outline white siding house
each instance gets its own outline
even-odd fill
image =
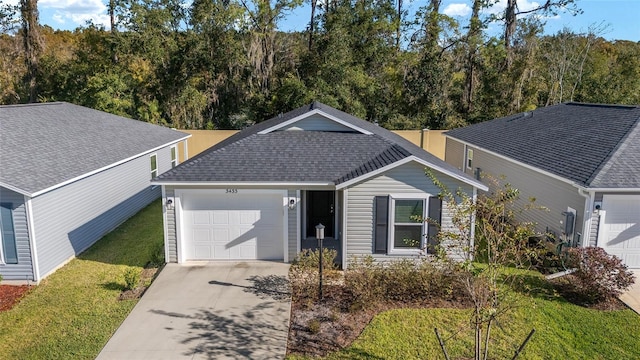
[[[2,213],[0,224],[2,228],[0,259],[0,274],[5,280],[40,281],[155,199],[161,196],[161,188],[150,184],[155,161],[155,176],[172,168],[172,148],[190,135],[165,128],[66,103],[46,103],[0,107],[0,198]]]

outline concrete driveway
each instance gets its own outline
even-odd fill
[[[634,285],[626,292],[620,296],[620,300],[624,302],[627,306],[634,310],[636,313],[640,314],[640,270],[634,270],[634,274],[636,279]]]
[[[257,261],[253,262],[213,262],[204,264],[183,266],[168,263],[98,356],[99,359],[281,359],[285,356],[291,305],[287,277],[289,264]]]

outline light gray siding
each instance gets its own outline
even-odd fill
[[[18,260],[18,264],[6,264],[0,265],[0,275],[6,280],[34,280],[28,225],[26,208],[25,203],[25,196],[7,189],[0,187],[0,203],[12,204],[12,210],[14,230],[16,241],[16,245]]]
[[[563,233],[563,226],[560,222],[564,220],[563,213],[570,207],[576,210],[576,233],[582,233],[585,198],[578,194],[578,189],[570,184],[517,164],[500,158],[477,148],[469,146],[474,151],[473,164],[473,169],[464,169],[467,174],[472,175],[475,168],[480,168],[482,174],[497,178],[504,176],[502,183],[508,183],[520,191],[520,199],[516,204],[519,208],[523,208],[531,198],[536,199],[535,204],[546,208],[548,210],[528,210],[519,216],[519,220],[535,222],[537,231],[549,230],[559,236]],[[457,155],[461,158],[457,163],[452,154],[447,154],[447,162],[454,164],[462,163],[464,158],[464,152]],[[491,189],[493,184],[484,177],[482,181]],[[458,142],[448,138],[447,143],[447,150],[449,150],[449,145]],[[590,234],[580,234],[581,241]]]
[[[326,118],[320,115],[314,115],[294,123],[288,126],[282,128],[281,130],[293,130],[316,131],[323,131],[346,132],[353,132],[354,130],[346,126],[340,124],[332,120]]]
[[[44,277],[66,262],[86,249],[106,234],[161,195],[160,187],[151,187],[149,183],[151,179],[150,154],[140,157],[39,196],[35,197],[32,201],[40,273]],[[158,172],[161,173],[171,168],[169,146],[157,151]]]
[[[168,209],[164,206],[166,224],[165,225],[167,242],[165,244],[167,247],[167,252],[168,256],[165,262],[177,262],[177,246],[176,223],[175,206]],[[165,186],[165,198],[172,198],[173,204],[176,204],[175,197],[175,188],[171,186]]]
[[[342,239],[346,242],[346,254],[347,264],[353,256],[371,255],[379,261],[383,261],[398,258],[398,256],[373,253],[373,233],[374,223],[373,218],[374,200],[375,196],[383,196],[391,194],[414,193],[425,193],[433,195],[440,194],[440,190],[425,174],[424,166],[412,162],[392,169],[381,175],[367,180],[351,187],[347,191],[346,237]],[[440,173],[434,172],[451,192],[460,189],[471,197],[473,192],[472,187]],[[451,229],[450,211],[443,203],[442,220],[442,226],[446,229]]]
[[[463,143],[459,142],[447,137],[446,139],[445,154],[445,161],[461,170],[463,169],[465,157],[465,147]]]
[[[297,255],[297,236],[298,232],[297,228],[298,224],[298,211],[300,205],[299,202],[294,210],[289,209],[287,214],[288,218],[288,230],[287,228],[288,236],[288,258],[291,262]],[[288,192],[288,198],[296,198],[296,190],[291,190],[291,188]]]
[[[594,209],[590,209],[591,219],[591,226],[588,241],[588,246],[601,246],[598,241],[598,237],[600,222],[600,215],[598,211],[594,211]],[[623,192],[607,193],[597,192],[594,196],[594,201],[602,202],[604,195],[625,195],[636,196],[640,195],[640,193],[636,192]]]

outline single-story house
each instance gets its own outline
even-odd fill
[[[178,143],[190,136],[170,129],[63,102],[50,103],[0,106],[0,225],[1,229],[0,274],[6,280],[39,281],[63,265],[162,194],[160,187],[150,185],[150,179],[177,165]]]
[[[424,174],[427,167],[451,190],[459,189],[474,197],[478,189],[487,189],[483,184],[398,135],[373,124],[318,102],[310,104],[247,128],[161,175],[151,183],[163,187],[166,260],[181,263],[195,260],[266,259],[290,262],[304,248],[311,248],[316,242],[316,226],[323,223],[326,240],[337,242],[343,268],[351,256],[372,255],[378,260],[407,256],[415,256],[428,240],[425,234],[434,235],[435,227],[416,222],[412,215],[441,219],[443,227],[450,223],[448,208],[441,208],[440,189]]]
[[[477,176],[483,173],[506,177],[505,181],[521,191],[521,199],[535,198],[537,204],[546,207],[549,211],[529,211],[527,217],[538,224],[539,230],[547,230],[561,239],[578,246],[598,246],[619,257],[631,268],[640,268],[640,107],[576,103],[564,103],[452,130],[447,133],[446,161],[469,174]]]

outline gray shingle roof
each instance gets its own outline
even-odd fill
[[[252,126],[230,137],[175,168],[157,177],[158,183],[189,182],[323,182],[339,184],[389,165],[410,156],[415,156],[429,163],[434,164],[474,183],[475,180],[400,136],[378,126],[318,102],[310,104]],[[291,131],[275,131],[265,134],[258,133],[314,110],[319,110],[359,128],[371,132],[372,136],[355,132]]]
[[[582,186],[596,188],[640,188],[640,106],[630,106],[572,103],[566,103],[547,107],[449,131],[446,135],[460,140],[546,171],[564,178]]]
[[[0,106],[0,183],[19,189],[25,193],[32,194],[129,158],[149,151],[153,149],[185,138],[190,135],[163,127],[114,115],[80,106],[62,102],[52,103]]]

